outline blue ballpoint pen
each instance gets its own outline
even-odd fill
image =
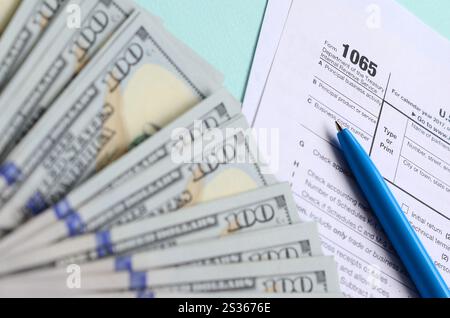
[[[383,178],[368,155],[352,134],[348,129],[343,129],[336,121],[336,125],[339,132],[338,137],[344,156],[357,182],[390,241],[403,263],[421,296],[425,298],[450,298],[450,292],[445,282],[419,239]]]

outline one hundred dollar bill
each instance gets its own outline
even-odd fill
[[[107,229],[145,218],[152,218],[159,215],[173,212],[182,208],[252,190],[275,183],[275,178],[271,175],[263,173],[264,165],[260,163],[253,136],[249,134],[248,124],[242,116],[216,130],[209,131],[221,133],[217,141],[212,141],[203,148],[199,154],[183,163],[178,163],[174,156],[181,152],[189,153],[192,147],[181,146],[173,148],[172,155],[111,191],[97,197],[70,214],[67,218],[58,222],[33,236],[33,240],[27,240],[13,250],[16,253],[51,244],[56,241],[86,233]],[[210,138],[209,134],[205,133],[199,141]]]
[[[69,0],[37,0],[35,1],[22,1],[14,16],[8,26],[2,35],[0,43],[0,90],[7,82],[17,70],[58,14],[63,10]]]
[[[62,221],[75,211],[78,211],[81,207],[94,198],[121,185],[126,181],[152,167],[157,163],[170,157],[173,149],[180,143],[171,136],[176,129],[183,128],[189,129],[192,143],[201,137],[205,129],[222,127],[230,122],[241,113],[241,106],[224,88],[215,93],[164,128],[154,136],[148,139],[139,146],[100,172],[70,193],[51,209],[33,218],[6,237],[0,241],[0,254],[4,255],[12,253],[23,243],[33,236],[35,238],[38,232],[46,229],[57,221]]]
[[[210,240],[206,242],[202,241],[160,250],[147,251],[118,257],[113,257],[87,263],[80,265],[80,269],[83,274],[100,274],[121,271],[144,271],[174,267],[218,265],[288,259],[307,257],[313,257],[322,255],[317,227],[315,223],[301,223],[291,225],[227,236]],[[6,277],[0,283],[38,279],[66,279],[67,275],[65,266],[55,268],[39,270],[13,276]]]
[[[73,264],[81,264],[108,257],[112,255],[119,256],[143,250],[156,249],[195,242],[208,238],[217,238],[247,232],[300,223],[299,215],[291,194],[290,187],[286,184],[280,184],[255,190],[250,192],[184,209],[178,212],[138,221],[114,228],[109,231],[103,231],[74,238],[60,242],[50,246],[38,249],[13,257],[2,259],[0,263],[0,275],[12,274],[20,271]]]
[[[218,299],[258,299],[289,298],[300,298],[317,299],[326,298],[330,299],[337,298],[344,298],[343,294],[339,293],[310,293],[304,294],[282,293],[269,293],[239,292],[233,292],[199,293],[195,293],[157,292],[149,290],[137,291],[108,292],[106,293],[87,293],[81,292],[75,293],[70,291],[65,293],[60,291],[56,292],[48,291],[44,292],[41,290],[37,292],[26,288],[20,290],[16,288],[4,294],[0,293],[0,297],[5,298],[61,298],[96,299],[195,299],[199,298]]]
[[[199,242],[163,250],[138,253],[134,255],[118,257],[113,260],[101,260],[97,264],[89,263],[81,269],[85,273],[92,271],[106,272],[121,271],[145,271],[170,267],[180,268],[190,266],[222,265],[275,260],[291,259],[318,256],[322,255],[317,226],[313,223],[299,224],[292,225],[228,236],[204,242]]]
[[[4,89],[0,98],[0,108],[2,112],[0,119],[0,154],[4,157],[29,131],[63,90],[76,76],[109,38],[129,17],[131,13],[135,10],[135,6],[127,0],[102,1],[98,0],[71,0],[68,5],[75,5],[80,9],[81,18],[79,27],[72,27],[68,25],[66,14],[60,14],[48,29],[22,66]]]
[[[316,293],[339,292],[337,266],[332,257],[314,257],[309,258],[274,261],[269,261],[257,263],[246,263],[214,266],[194,267],[158,270],[138,273],[119,273],[101,276],[93,275],[91,280],[85,276],[86,284],[81,288],[96,290],[122,290],[127,287],[131,290],[140,290],[146,287],[153,290],[163,292],[191,292],[206,293],[239,291],[273,293],[292,293],[301,294]]]
[[[46,114],[14,150],[0,169],[0,194],[3,201],[7,203],[0,212],[0,228],[16,227],[22,220],[24,215],[40,212],[60,199],[83,181],[158,131],[163,127],[218,89],[220,85],[204,69],[203,64],[199,67],[185,56],[179,46],[171,45],[172,41],[166,41],[167,33],[155,20],[142,12],[135,12],[90,64],[70,86],[66,95],[64,92]]]
[[[5,28],[8,24],[15,11],[20,3],[20,0],[0,0],[0,36]]]
[[[280,293],[302,294],[315,293],[339,293],[339,286],[337,270],[337,266],[332,257],[323,257],[316,257],[249,263],[217,265],[197,267],[172,268],[142,272],[128,272],[99,275],[93,274],[83,274],[82,279],[82,286],[75,292],[99,292],[149,289],[157,292],[196,293],[233,292],[246,292],[275,294]],[[65,280],[46,280],[45,283],[33,283],[25,282],[21,284],[1,284],[0,289],[0,294],[5,294],[7,290],[33,290],[69,292]]]
[[[316,293],[300,294],[278,293],[275,294],[246,292],[223,292],[209,293],[205,295],[205,293],[169,293],[148,291],[133,292],[132,291],[115,293],[103,293],[85,294],[77,295],[76,298],[93,299],[174,299],[194,299],[198,298],[221,299],[260,299],[283,298],[307,298],[311,299],[332,298],[343,298],[344,296],[340,293]],[[258,306],[257,302],[252,304],[247,310],[251,310],[253,305]],[[184,305],[186,312],[189,312],[189,305]],[[211,308],[212,313],[216,308]],[[264,309],[261,306],[259,310]],[[256,308],[256,312],[258,312],[258,308]]]

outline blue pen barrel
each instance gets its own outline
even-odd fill
[[[388,186],[368,155],[348,129],[344,129],[338,135],[342,151],[346,160],[362,191],[390,241],[399,256],[422,297],[427,298],[450,298],[450,292],[448,287],[413,229]]]

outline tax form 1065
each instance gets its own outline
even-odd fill
[[[417,292],[345,165],[336,138],[334,121],[338,120],[356,136],[377,165],[447,283],[450,282],[450,44],[392,1],[386,0],[318,0],[314,1],[294,0],[262,100],[256,112],[249,119],[256,128],[279,128],[280,167],[278,175],[282,180],[291,182],[300,213],[304,220],[316,220],[320,225],[324,251],[335,256],[339,266],[341,288],[345,295],[357,297],[394,297],[417,296]]]

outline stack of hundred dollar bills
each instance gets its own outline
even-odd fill
[[[162,21],[128,0],[0,0],[0,231],[0,297],[339,297],[337,266],[332,258],[323,256],[317,228],[314,223],[301,223],[289,185],[277,182],[260,158],[247,123],[241,114],[241,105],[223,88],[221,75],[165,29]]]

